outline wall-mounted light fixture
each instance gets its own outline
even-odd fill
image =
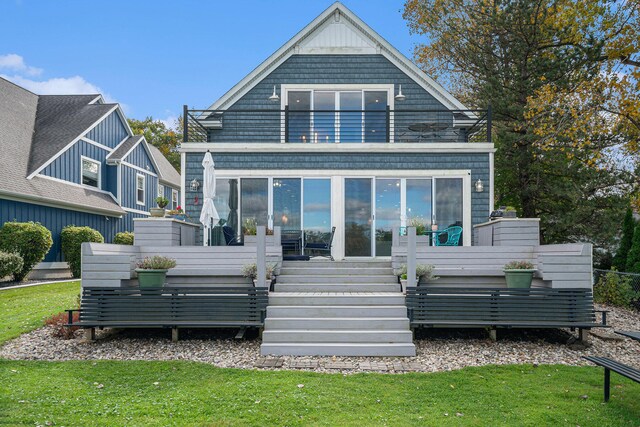
[[[395,100],[398,101],[403,101],[407,98],[406,97],[402,92],[402,87],[403,86],[399,85],[399,91],[397,95],[395,96]]]
[[[267,99],[272,102],[276,102],[280,101],[280,97],[277,95],[276,90],[276,86],[275,84],[273,88],[273,92],[272,95]]]
[[[198,191],[200,184],[198,180],[194,178],[190,183],[190,189],[193,191]]]
[[[475,191],[478,193],[480,193],[484,191],[484,186],[482,181],[480,180],[482,179],[478,179],[475,183],[474,185],[475,187]]]

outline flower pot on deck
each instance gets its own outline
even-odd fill
[[[505,274],[505,278],[507,283],[507,288],[530,288],[535,270],[523,270],[525,269],[518,270],[512,269],[514,270],[503,270]]]
[[[163,208],[150,208],[150,213],[151,217],[164,217],[165,213],[165,209]]]
[[[163,287],[165,283],[167,270],[136,269],[138,277],[138,281],[140,289],[150,289],[159,288]]]

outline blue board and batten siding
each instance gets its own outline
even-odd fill
[[[109,152],[97,146],[81,140],[80,140],[72,146],[58,157],[41,172],[44,175],[70,182],[77,184],[82,184],[81,173],[81,160],[83,156],[97,161],[101,163],[101,180],[102,184],[101,189],[107,190],[105,183],[108,180],[105,160]]]
[[[121,175],[123,190],[123,196],[121,200],[122,207],[143,211],[147,211],[151,208],[156,207],[155,200],[157,196],[157,189],[158,181],[157,177],[151,174],[144,172],[122,165],[122,170]],[[145,176],[145,190],[144,205],[137,203],[137,187],[136,178],[138,174]]]
[[[115,110],[99,124],[86,134],[86,137],[101,144],[113,149],[128,136],[128,132],[119,114]]]
[[[52,232],[53,245],[43,261],[48,262],[58,262],[63,261],[60,243],[60,233],[66,225],[88,226],[99,231],[107,243],[111,242],[116,233],[123,231],[133,231],[133,219],[147,216],[142,214],[128,213],[123,218],[110,217],[58,208],[36,205],[22,202],[7,200],[0,200],[0,224],[9,221],[25,222],[30,221],[39,222]]]
[[[140,142],[131,152],[127,157],[123,160],[138,167],[151,172],[157,173],[155,169],[147,151]]]

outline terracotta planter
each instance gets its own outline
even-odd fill
[[[536,270],[522,269],[514,269],[510,270],[503,270],[505,274],[505,278],[507,283],[507,288],[519,289],[517,288],[523,289],[530,288],[532,283],[533,275]]]

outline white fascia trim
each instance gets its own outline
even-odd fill
[[[46,162],[28,176],[27,179],[31,179],[38,174],[43,170],[50,164],[59,157],[71,147],[79,140],[85,135],[98,125],[115,110],[119,108],[119,106],[115,105],[105,114],[84,131],[76,138],[73,140],[55,155],[53,156]]]
[[[117,202],[120,206],[122,203],[122,167],[121,162],[116,162],[117,168]]]
[[[90,106],[92,104],[98,103],[96,102],[100,101],[100,103],[104,103],[104,99],[101,94],[98,94],[94,99],[89,102]]]
[[[489,215],[494,210],[494,206],[495,202],[494,197],[495,197],[494,182],[495,179],[494,174],[494,165],[495,161],[494,159],[495,155],[492,151],[489,155],[489,199],[490,197],[489,204]]]
[[[140,143],[140,142],[145,138],[141,136],[138,140],[139,141],[135,142],[133,146],[123,155],[122,155],[120,160],[124,161],[131,153]],[[131,137],[127,137],[127,139],[129,138]]]
[[[84,136],[81,138],[81,142],[82,141],[95,146],[110,153],[114,151],[114,149],[99,143]]]
[[[149,146],[151,144],[145,140],[147,139],[143,136],[142,137],[142,141],[144,141],[144,147],[155,169],[157,175],[159,178],[161,174],[160,172],[160,168],[156,159],[153,154]]]
[[[108,156],[107,155],[106,162],[109,164],[117,164],[118,160],[119,161],[123,159],[111,159],[109,158],[113,152],[114,152],[126,141],[131,137],[128,134],[124,139],[119,142]]]
[[[186,205],[186,154],[185,152],[181,152],[181,206],[185,207]]]
[[[146,170],[130,163],[123,161],[120,162],[120,163],[135,170],[157,178],[157,176],[155,173]]]
[[[57,178],[44,175],[40,174],[36,177],[46,179],[57,182],[91,191],[109,195],[115,202],[119,204],[119,202],[115,196],[111,192],[97,188],[67,181]],[[86,159],[93,160],[88,158]]]
[[[58,200],[44,199],[40,196],[29,195],[21,193],[16,193],[0,190],[0,198],[10,200],[45,206],[93,214],[100,215],[104,215],[112,217],[122,218],[122,212],[108,210],[99,208],[91,209],[86,207],[86,205],[79,205],[65,202]]]
[[[351,143],[331,144],[321,143],[317,144],[307,143],[213,143],[182,143],[180,149],[181,153],[197,153],[211,151],[215,157],[215,153],[244,153],[248,152],[255,153],[344,153],[351,152],[374,153],[492,153],[496,150],[493,143]]]
[[[143,214],[149,216],[150,214],[149,212],[143,211],[136,209],[124,207],[122,207],[123,211],[141,214]]]
[[[447,177],[470,178],[471,171],[467,169],[453,170],[438,170],[414,169],[380,170],[372,169],[368,170],[318,169],[226,169],[217,171],[216,179],[228,179],[250,177],[302,177],[306,178],[321,177],[327,178],[336,176],[347,177],[386,177],[409,178],[438,177]]]
[[[296,46],[313,32],[335,13],[339,13],[360,31],[380,47],[381,54],[397,66],[407,71],[407,75],[444,105],[452,109],[467,110],[468,108],[455,98],[438,83],[427,75],[405,56],[342,4],[337,2],[328,8],[269,57],[213,104],[208,109],[213,110],[221,109],[228,104],[233,104],[236,100],[244,95],[266,77],[271,69],[275,68],[295,53]]]
[[[125,128],[129,134],[129,136],[134,136],[134,134],[128,123],[128,122],[120,105],[121,104],[116,104],[117,110],[118,113],[125,127]]]

